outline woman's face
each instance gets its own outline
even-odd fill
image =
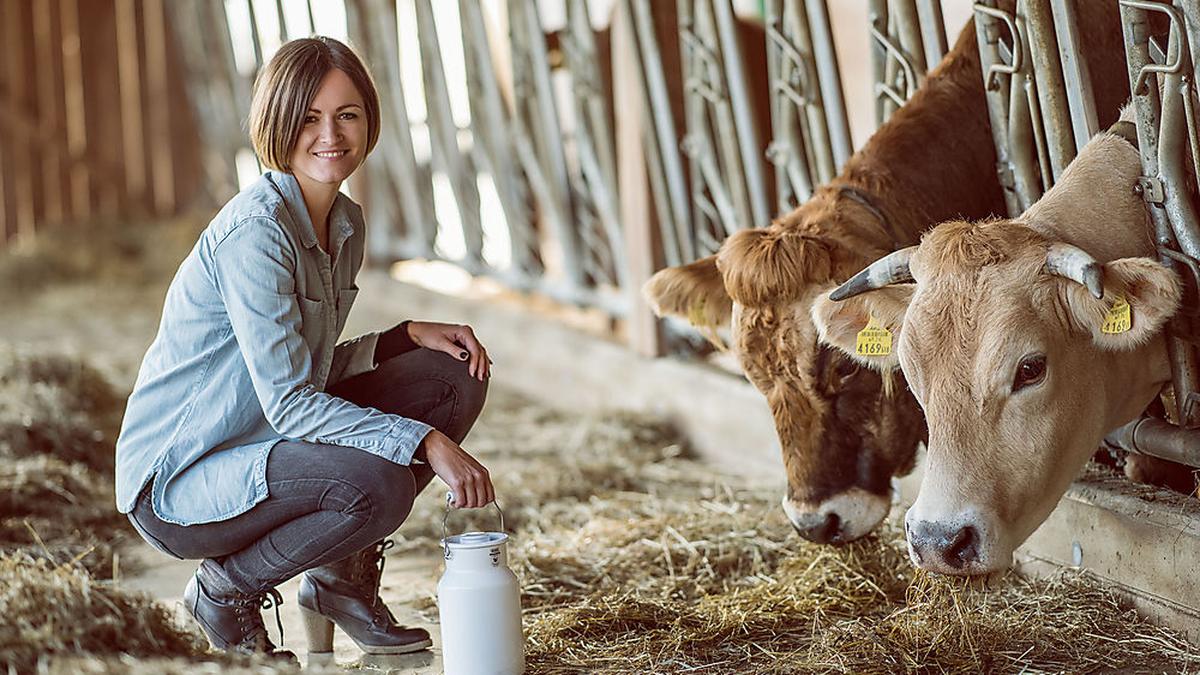
[[[300,135],[291,153],[290,162],[292,171],[298,180],[326,184],[339,184],[351,175],[365,158],[368,127],[362,96],[346,73],[335,68],[325,75],[304,119]]]

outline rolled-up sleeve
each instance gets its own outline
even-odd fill
[[[301,333],[301,314],[295,290],[296,252],[276,221],[266,217],[256,217],[239,224],[211,249],[212,267],[216,284],[266,420],[284,438],[359,448],[400,464],[409,464],[419,443],[432,428],[422,422],[360,406],[322,391],[312,384],[312,354]],[[329,374],[341,380],[366,363],[365,371],[372,368],[375,337],[365,336],[339,345]]]

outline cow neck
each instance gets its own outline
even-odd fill
[[[906,241],[896,229],[895,221],[887,217],[883,210],[868,193],[853,185],[843,184],[836,186],[839,196],[849,199],[859,205],[874,217],[885,234],[890,240],[891,250],[896,250],[906,245]]]

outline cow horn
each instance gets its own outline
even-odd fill
[[[1093,296],[1098,299],[1103,298],[1103,268],[1091,255],[1079,248],[1069,244],[1061,243],[1052,243],[1047,251],[1044,269],[1047,273],[1074,281],[1086,287]]]
[[[909,261],[917,247],[911,246],[894,252],[876,261],[830,293],[830,300],[840,301],[867,291],[898,283],[912,282],[912,278],[909,267]]]

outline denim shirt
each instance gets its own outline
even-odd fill
[[[430,427],[424,423],[356,405],[325,393],[327,386],[373,368],[377,333],[336,344],[358,290],[354,281],[363,259],[365,230],[359,206],[339,193],[329,214],[330,253],[322,251],[294,176],[272,171],[233,198],[215,217],[181,265],[168,290],[158,334],[143,359],[116,446],[116,493],[118,510],[128,514],[145,485],[152,480],[151,504],[161,520],[186,525],[224,520],[243,513],[267,497],[266,470],[268,454],[278,441],[293,440],[354,447],[406,466]]]

